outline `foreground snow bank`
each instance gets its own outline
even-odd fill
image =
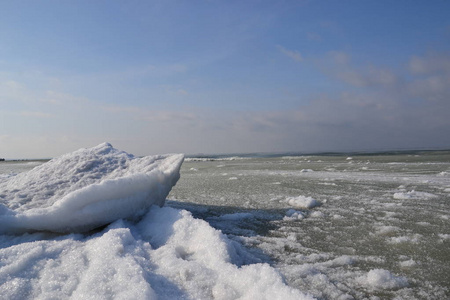
[[[29,171],[4,180],[0,184],[0,233],[17,233],[40,230],[59,232],[78,232],[87,231],[123,218],[129,218],[144,214],[149,207],[154,204],[162,206],[168,194],[179,178],[179,172],[183,159],[183,155],[164,155],[139,158],[113,148],[110,144],[104,143],[92,148],[79,150],[54,159]]]
[[[196,219],[187,211],[164,207],[153,206],[138,224],[120,220],[113,223],[101,232],[88,238],[78,233],[49,239],[46,233],[27,234],[13,238],[0,235],[0,295],[6,299],[223,299],[311,299],[313,298],[286,285],[277,271],[267,264],[253,263],[257,261],[239,244],[230,240],[219,231],[213,228],[205,221]]]

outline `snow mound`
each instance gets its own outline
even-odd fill
[[[29,171],[10,178],[0,183],[0,189],[2,193],[0,200],[0,233],[18,233],[32,231],[77,232],[88,231],[122,218],[136,217],[144,214],[151,205],[164,205],[165,199],[172,188],[180,177],[179,172],[184,156],[180,154],[151,156],[137,158],[132,155],[114,148],[109,143],[104,143],[90,149],[81,149],[54,159]]]

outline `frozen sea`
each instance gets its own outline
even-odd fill
[[[449,299],[450,292],[450,151],[424,151],[366,154],[290,155],[254,155],[186,157],[180,169],[180,178],[169,194],[163,208],[153,206],[129,218],[123,218],[90,231],[54,233],[51,226],[44,230],[6,231],[0,235],[0,299],[397,299]],[[43,161],[0,162],[0,184],[21,175],[34,182],[26,172],[42,165]],[[10,194],[0,191],[3,196],[0,200],[7,204]],[[92,193],[103,199],[106,192],[100,190]],[[30,191],[27,187],[24,192],[15,191],[16,198]],[[105,204],[97,213],[109,213]],[[128,189],[125,181],[122,189]]]

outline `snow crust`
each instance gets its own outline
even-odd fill
[[[150,156],[139,158],[114,148],[108,142],[89,149],[81,149],[54,159],[31,170],[6,179],[0,183],[1,196],[0,201],[0,233],[18,233],[30,231],[79,232],[87,231],[123,218],[137,217],[145,213],[147,208],[154,204],[162,206],[168,194],[179,178],[179,171],[184,158],[182,154]]]

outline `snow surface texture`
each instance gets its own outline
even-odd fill
[[[152,204],[163,205],[168,194],[179,178],[179,170],[183,161],[183,155],[170,155],[150,156],[139,158],[113,148],[110,144],[104,143],[92,148],[79,150],[54,159],[31,170],[6,179],[0,182],[0,233],[19,233],[31,231],[78,232],[88,231],[122,218],[129,218],[143,215]]]
[[[213,228],[205,221],[193,218],[189,212],[172,208],[153,206],[138,224],[118,220],[99,233],[86,237],[80,234],[73,234],[51,238],[48,233],[27,234],[15,237],[0,235],[0,298],[5,299],[222,299],[313,299],[312,297],[286,285],[278,272],[267,264],[260,263],[248,264],[257,261],[239,244],[230,240],[219,231]]]

